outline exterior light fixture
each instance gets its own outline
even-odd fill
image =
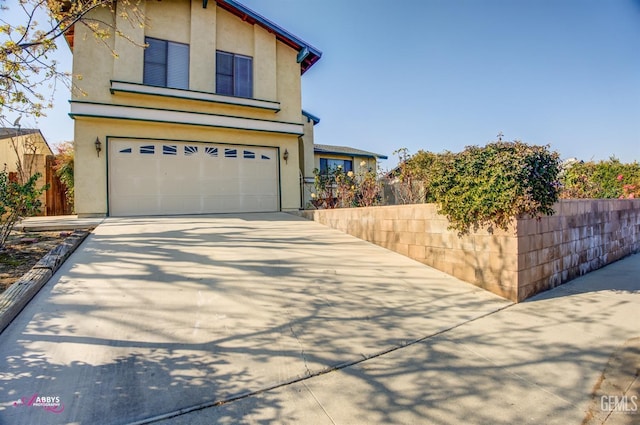
[[[102,144],[98,137],[96,137],[96,139],[94,143],[97,154],[98,158],[102,149]]]
[[[283,159],[288,163],[289,154],[287,149],[286,148],[283,154]]]

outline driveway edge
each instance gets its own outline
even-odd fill
[[[85,238],[89,235],[90,231],[80,230],[75,231],[61,243],[50,251],[30,270],[0,295],[0,332],[1,334],[4,330],[49,280],[65,261],[76,249]]]

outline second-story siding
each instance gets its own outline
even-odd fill
[[[300,67],[296,60],[297,52],[276,39],[274,34],[259,26],[248,23],[210,2],[208,8],[203,8],[202,3],[180,0],[159,2],[154,0],[141,4],[140,8],[144,14],[146,26],[142,28],[129,20],[109,15],[105,9],[99,11],[100,18],[117,26],[128,38],[113,36],[103,42],[95,40],[90,32],[80,27],[76,28],[76,42],[74,48],[74,75],[81,75],[75,82],[85,93],[73,97],[79,100],[171,109],[183,109],[218,114],[236,114],[256,118],[279,121],[298,122],[301,108]],[[216,50],[247,56],[252,59],[252,98],[279,102],[280,112],[232,107],[222,104],[176,100],[172,98],[111,94],[110,85],[112,80],[140,84],[144,83],[144,49],[145,37],[189,45],[188,90],[211,93],[215,93],[216,83]]]
[[[277,78],[276,55],[276,42],[275,37],[262,27],[254,25],[254,51],[253,55],[254,59],[254,97],[267,100],[277,100]]]
[[[190,44],[191,40],[191,2],[187,1],[146,1],[145,20],[145,36],[169,40],[181,43]],[[199,13],[203,10],[200,3],[200,7],[193,12]]]

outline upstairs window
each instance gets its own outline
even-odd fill
[[[336,170],[339,166],[345,172],[353,171],[353,161],[351,160],[332,159],[326,158],[320,158],[319,163],[320,161],[320,173],[323,175],[327,175],[331,171]]]
[[[253,98],[253,85],[252,58],[250,57],[218,51],[216,53],[216,93],[226,95],[249,98]]]
[[[144,52],[144,73],[143,80],[144,84],[149,85],[173,88],[185,89],[189,89],[189,45],[175,42],[157,39],[149,37],[145,37],[145,41],[148,46]]]

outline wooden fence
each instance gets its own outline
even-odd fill
[[[46,183],[49,187],[46,193],[45,207],[43,210],[44,215],[48,216],[65,215],[72,214],[73,210],[72,206],[68,201],[66,194],[66,186],[61,181],[53,169],[55,157],[50,155],[46,157],[46,162],[45,173]]]

